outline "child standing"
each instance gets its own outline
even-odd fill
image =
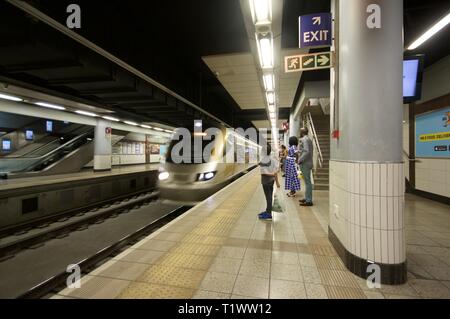
[[[260,166],[261,176],[261,181],[265,196],[266,200],[266,210],[258,215],[259,219],[266,220],[272,220],[272,215],[273,187],[275,182],[278,188],[281,186],[278,180],[278,163],[277,159],[273,156],[270,144],[267,144],[262,150]]]

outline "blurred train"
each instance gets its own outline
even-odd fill
[[[159,185],[160,197],[163,199],[186,204],[195,204],[207,198],[225,186],[234,179],[258,164],[259,158],[260,147],[257,143],[245,138],[233,131],[228,131],[221,129],[221,133],[217,139],[214,135],[209,136],[204,132],[192,132],[193,140],[186,143],[191,143],[190,154],[181,154],[184,159],[180,164],[178,147],[180,140],[172,140],[167,150],[165,161],[162,165],[159,175]],[[200,144],[202,154],[194,152],[195,147],[194,142],[195,138],[202,141],[197,144],[197,151]],[[203,152],[207,147],[208,151],[204,151],[207,155],[203,157]]]

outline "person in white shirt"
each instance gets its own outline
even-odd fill
[[[261,155],[260,167],[261,177],[261,183],[263,188],[267,203],[266,210],[258,215],[259,219],[266,220],[272,220],[273,189],[274,181],[279,189],[280,185],[278,175],[279,165],[278,161],[272,153],[270,144],[266,144],[268,145],[262,148]]]

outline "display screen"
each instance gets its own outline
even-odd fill
[[[48,132],[52,132],[53,130],[53,121],[46,121],[46,131]]]
[[[405,58],[403,62],[403,95],[404,103],[411,103],[415,101],[420,100],[421,96],[422,68],[423,70],[423,56],[414,56]]]
[[[26,130],[25,133],[25,139],[28,140],[33,140],[34,134],[35,133],[31,130]]]
[[[11,141],[9,140],[2,140],[2,150],[5,151],[10,151],[11,149]]]

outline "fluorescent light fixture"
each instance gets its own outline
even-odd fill
[[[139,125],[143,128],[150,129],[153,127],[146,125]]]
[[[268,104],[271,105],[275,103],[275,96],[274,92],[268,92],[266,95]]]
[[[276,108],[274,104],[269,104],[269,107],[268,105],[269,112],[275,112],[276,110]]]
[[[274,75],[272,74],[265,74],[263,77],[264,84],[266,91],[274,91],[275,87],[275,82]]]
[[[137,126],[138,124],[134,122],[128,121],[124,121],[124,123],[132,126]]]
[[[164,132],[168,133],[172,133],[172,131],[170,130],[164,130]]]
[[[252,14],[253,22],[256,24],[263,24],[270,23],[272,11],[271,13],[271,0],[250,0],[250,6]]]
[[[273,42],[271,36],[267,37],[259,38],[257,34],[256,38],[259,40],[257,40],[257,44],[260,62],[262,68],[265,69],[269,68],[273,68],[274,64]]]
[[[38,103],[34,103],[39,106],[48,108],[52,109],[61,110],[65,110],[66,108],[62,106],[51,104],[43,102],[36,102]]]
[[[23,101],[23,99],[13,96],[5,94],[0,94],[0,98],[3,99],[12,101],[21,102]]]
[[[408,50],[413,50],[420,46],[421,45],[446,26],[450,23],[450,13],[443,18],[434,25],[416,40],[408,47]]]
[[[194,122],[194,126],[198,128],[202,127],[202,121],[201,120],[197,120],[195,121]]]
[[[101,117],[106,120],[107,120],[115,122],[119,122],[120,120],[116,118],[107,116],[105,116]]]
[[[153,129],[159,131],[165,131],[163,129],[156,127]]]
[[[98,116],[94,113],[89,112],[80,110],[76,110],[75,113],[82,115],[93,117],[94,117]]]

